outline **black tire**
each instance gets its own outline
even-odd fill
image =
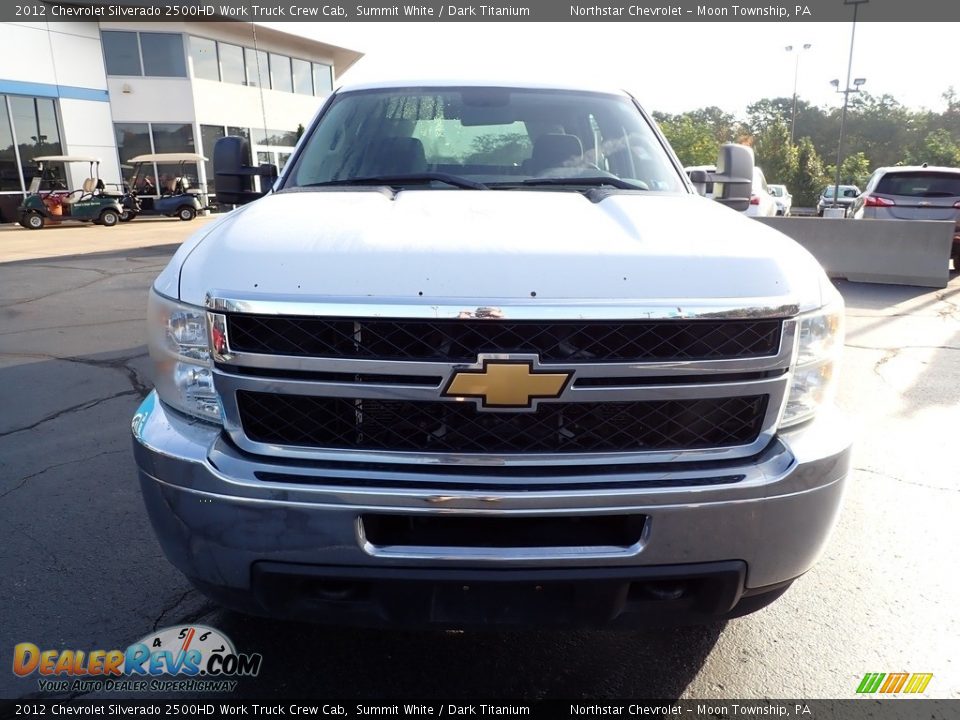
[[[137,217],[137,212],[126,209],[123,209],[119,217],[120,222],[129,222]]]
[[[194,207],[188,206],[182,206],[178,208],[176,216],[182,221],[189,221],[193,220],[196,216],[196,211]]]
[[[960,252],[955,253],[951,256],[953,261],[954,271],[960,273]]]
[[[45,225],[45,218],[40,214],[36,212],[32,212],[25,215],[21,222],[24,227],[31,230],[41,230]]]
[[[110,209],[106,209],[101,212],[98,219],[98,224],[108,227],[116,226],[120,220],[120,214],[114,210]]]

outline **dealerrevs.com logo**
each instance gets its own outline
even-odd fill
[[[138,692],[142,691],[231,692],[237,687],[237,677],[254,677],[259,673],[263,657],[258,653],[238,653],[230,639],[215,628],[199,625],[166,628],[150,634],[123,650],[117,649],[106,650],[42,649],[34,643],[25,642],[15,645],[13,657],[13,672],[20,677],[38,676],[39,690],[47,692],[79,691]]]

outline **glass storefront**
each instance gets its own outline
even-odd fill
[[[196,153],[192,123],[115,123],[114,128],[120,163],[125,181],[130,182],[133,174],[133,169],[130,159],[139,155],[157,153]],[[140,193],[146,195],[154,195],[166,189],[172,189],[175,178],[179,176],[180,164],[165,164],[161,163],[146,171],[142,170],[135,189]],[[200,177],[196,164],[191,163],[184,166],[184,176],[192,188],[200,185]]]
[[[0,97],[0,192],[24,192],[37,170],[33,158],[48,155],[63,155],[59,126],[56,101],[52,99],[10,95]],[[59,166],[60,177],[65,177],[62,166]]]

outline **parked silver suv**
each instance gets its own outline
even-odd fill
[[[955,269],[960,270],[960,168],[923,166],[879,168],[873,173],[863,194],[857,198],[852,214],[856,218],[899,220],[954,220],[957,224],[951,253]]]

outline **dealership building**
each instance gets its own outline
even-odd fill
[[[0,63],[0,222],[16,221],[15,210],[37,170],[32,158],[49,155],[74,155],[100,158],[100,177],[106,184],[118,184],[130,175],[129,159],[140,154],[193,152],[211,158],[215,141],[226,134],[246,136],[251,142],[253,161],[283,166],[292,151],[300,128],[307,125],[341,74],[363,55],[359,52],[246,22],[10,22],[0,24],[0,47],[7,61]],[[211,161],[185,169],[194,182],[216,194]],[[71,163],[59,169],[71,189],[81,187],[89,172],[89,165]],[[177,168],[158,165],[152,168],[154,187],[160,187]]]

